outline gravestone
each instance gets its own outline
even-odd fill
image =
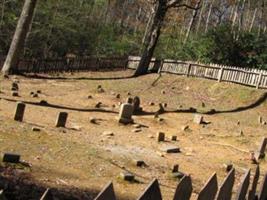
[[[162,142],[165,141],[165,133],[161,132],[158,132],[158,138],[157,136],[158,142]]]
[[[203,120],[203,116],[202,116],[198,114],[197,113],[194,117],[194,123],[198,124],[202,124],[204,121]]]
[[[250,182],[250,170],[247,170],[244,176],[243,177],[241,182],[237,191],[236,200],[244,200],[246,196],[249,186]]]
[[[197,200],[214,200],[218,189],[217,176],[215,173],[208,181],[205,185],[200,192],[198,197]]]
[[[113,184],[111,181],[98,195],[94,200],[116,200],[115,192],[114,191]]]
[[[133,101],[134,113],[138,113],[142,112],[142,107],[140,107],[140,102],[141,102],[139,97],[137,96],[135,97],[134,97]]]
[[[5,153],[3,157],[3,162],[14,163],[19,163],[20,161],[20,155],[17,154]]]
[[[13,91],[12,94],[13,97],[19,97],[19,93],[17,91]]]
[[[156,179],[151,182],[151,183],[145,190],[137,200],[162,200],[162,197],[158,181],[157,179]]]
[[[176,164],[173,166],[172,173],[175,173],[179,171],[179,166],[180,165]]]
[[[167,153],[180,153],[181,151],[179,147],[173,146],[168,146],[163,148],[162,147],[162,151],[166,152]]]
[[[133,105],[132,105],[128,103],[124,104],[122,104],[121,107],[119,115],[119,123],[126,124],[133,123],[133,119],[132,118],[133,112],[134,110]]]
[[[174,134],[171,138],[172,141],[177,141],[177,136],[175,135]]]
[[[131,104],[133,103],[133,99],[130,97],[129,96],[126,100],[126,103]]]
[[[263,138],[258,152],[257,153],[256,158],[257,160],[262,159],[265,157],[265,153],[267,142],[267,138]]]
[[[131,182],[135,180],[135,176],[131,173],[129,172],[122,172],[120,175],[120,176],[123,180]]]
[[[232,192],[234,184],[235,178],[235,169],[233,168],[229,173],[223,182],[220,188],[218,193],[217,200],[230,200],[232,196]]]
[[[25,109],[26,105],[23,103],[19,102],[18,104],[17,102],[17,105],[14,116],[14,120],[17,121],[22,122],[23,120]]]
[[[56,123],[56,127],[65,127],[68,115],[68,113],[64,112],[60,112],[58,115]]]
[[[173,200],[190,200],[191,195],[193,190],[191,177],[189,176],[184,176],[178,185],[176,189],[175,194]]]
[[[18,91],[19,89],[19,87],[17,83],[13,82],[11,88],[12,91]]]

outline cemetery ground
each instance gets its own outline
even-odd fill
[[[224,164],[232,163],[236,169],[237,180],[235,188],[246,170],[251,167],[253,174],[256,167],[250,160],[250,151],[257,151],[263,137],[266,137],[267,119],[266,91],[233,84],[167,74],[151,74],[137,78],[128,78],[133,71],[118,71],[116,72],[92,72],[69,74],[65,74],[37,77],[12,76],[8,79],[1,79],[0,108],[0,152],[2,157],[5,152],[18,153],[27,165],[13,165],[0,162],[1,179],[19,181],[19,176],[31,187],[40,185],[40,194],[47,188],[55,188],[68,194],[70,199],[93,199],[96,195],[109,181],[113,181],[115,190],[120,199],[136,199],[154,178],[159,178],[164,199],[172,199],[178,180],[172,173],[172,169],[175,164],[179,164],[179,171],[192,176],[195,197],[212,174],[216,171],[220,184],[227,174]],[[120,102],[124,103],[128,97],[140,96],[143,113],[133,116],[135,124],[123,125],[118,123],[118,114],[120,106]],[[16,105],[19,100],[26,103],[25,115],[22,123],[13,120]],[[55,123],[57,116],[60,111],[69,112],[66,128],[56,128]],[[119,173],[129,171],[135,175],[135,181],[129,182],[122,180]],[[169,146],[175,146],[180,148],[180,153],[167,154],[161,149]],[[18,97],[12,97],[11,85],[14,81],[19,83]],[[193,120],[196,113],[202,114],[206,123],[198,125]],[[166,112],[155,118],[155,113],[159,108],[159,103],[166,103],[165,108]],[[164,132],[166,136],[165,141],[158,143],[157,138],[158,132]],[[143,160],[147,165],[138,168],[134,160]],[[266,172],[267,164],[264,159],[260,164],[261,171]],[[27,194],[18,185],[15,189],[25,196],[34,194]],[[171,141],[172,136],[177,136],[177,141]],[[100,84],[103,91],[97,89]],[[42,100],[48,103],[39,104]],[[262,116],[262,123],[258,121]],[[41,131],[33,131],[34,128]]]

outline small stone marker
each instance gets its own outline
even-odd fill
[[[119,123],[126,124],[133,123],[132,114],[133,116],[133,106],[131,104],[127,103],[126,104],[122,104],[121,107],[119,115]]]
[[[94,200],[116,200],[116,198],[113,185],[111,181],[98,195]]]
[[[175,173],[179,171],[179,166],[180,165],[176,164],[173,166],[172,173]]]
[[[11,88],[12,91],[18,91],[19,89],[19,87],[17,83],[13,82]]]
[[[150,107],[151,106],[154,106],[156,104],[153,102],[149,102]]]
[[[40,128],[36,127],[32,127],[32,131],[35,132],[40,132],[42,130]]]
[[[256,158],[257,160],[265,158],[265,152],[267,144],[267,138],[263,138],[258,152],[257,153],[257,157]]]
[[[121,95],[120,97],[120,94],[117,94],[116,97],[118,99],[120,99]]]
[[[115,134],[111,131],[104,131],[102,135],[105,136],[114,136]]]
[[[91,99],[93,98],[92,95],[87,95],[89,96],[86,98]]]
[[[20,155],[17,154],[5,153],[3,157],[3,162],[14,163],[19,163],[20,161]]]
[[[15,97],[19,97],[19,96],[18,92],[14,91],[13,93],[12,91],[12,96]]]
[[[40,90],[35,91],[38,93],[36,94],[41,94],[43,92]]]
[[[163,148],[163,151],[167,153],[180,153],[181,152],[179,147],[169,146],[170,147]]]
[[[164,142],[165,140],[165,133],[161,132],[158,132],[158,137],[157,135],[158,142]]]
[[[122,172],[120,175],[120,176],[123,180],[131,182],[135,180],[135,176],[132,174],[128,172]]]
[[[68,113],[64,112],[60,112],[58,115],[58,117],[56,123],[56,127],[65,127],[68,116]]]
[[[146,163],[142,160],[134,160],[136,166],[139,167],[145,167],[146,165]]]
[[[102,104],[102,102],[98,102],[95,106],[95,108],[100,108]]]
[[[233,168],[233,164],[231,163],[224,163],[223,166],[226,171],[227,172],[231,171]]]
[[[19,102],[18,104],[17,102],[17,106],[15,111],[14,120],[17,121],[22,122],[23,120],[25,109],[26,105],[23,103]]]
[[[198,124],[202,124],[203,122],[203,116],[202,116],[198,114],[197,113],[194,117],[194,123]]]
[[[129,96],[126,100],[126,103],[131,104],[133,103],[133,99],[130,97]]]
[[[38,94],[36,93],[35,93],[30,96],[33,98],[38,98]]]
[[[172,141],[177,141],[177,136],[175,135],[174,134],[171,138]]]
[[[140,103],[141,103],[140,99],[137,95],[136,97],[134,97],[133,101],[134,113],[142,112],[142,107],[140,107]]]
[[[182,131],[185,131],[189,130],[189,126],[187,125],[183,126],[181,128]]]

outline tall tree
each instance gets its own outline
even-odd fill
[[[197,9],[193,6],[191,6],[183,3],[183,0],[155,0],[153,1],[154,11],[154,15],[152,15],[151,26],[150,25],[148,32],[147,30],[147,35],[145,38],[143,53],[142,54],[141,59],[136,70],[134,74],[134,76],[138,76],[146,74],[148,70],[150,62],[152,58],[155,49],[158,42],[161,31],[167,11],[171,8],[187,7],[188,8],[193,9]]]
[[[12,40],[7,57],[6,58],[4,65],[2,69],[2,73],[6,75],[11,73],[11,71],[15,69],[18,63],[20,55],[23,49],[24,44],[29,30],[30,29],[34,13],[35,8],[37,3],[37,0],[25,0],[25,2],[18,22],[15,33]]]

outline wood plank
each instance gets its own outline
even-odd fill
[[[162,200],[162,197],[158,181],[157,179],[154,179],[141,195],[137,200]]]
[[[218,189],[217,177],[216,172],[208,181],[202,189],[199,194],[197,200],[214,200]]]
[[[192,194],[193,189],[192,186],[192,181],[190,176],[184,176],[183,178],[178,185],[176,189],[175,194],[173,200],[189,200]]]
[[[246,195],[249,187],[250,181],[250,168],[249,171],[248,169],[242,179],[241,183],[238,189],[236,197],[236,200],[246,200]]]
[[[116,198],[114,190],[113,183],[111,182],[109,183],[108,183],[106,187],[102,190],[94,200],[116,200]]]
[[[234,184],[235,178],[235,169],[232,169],[227,176],[224,181],[220,188],[217,196],[217,200],[230,200],[232,196],[232,192]]]

